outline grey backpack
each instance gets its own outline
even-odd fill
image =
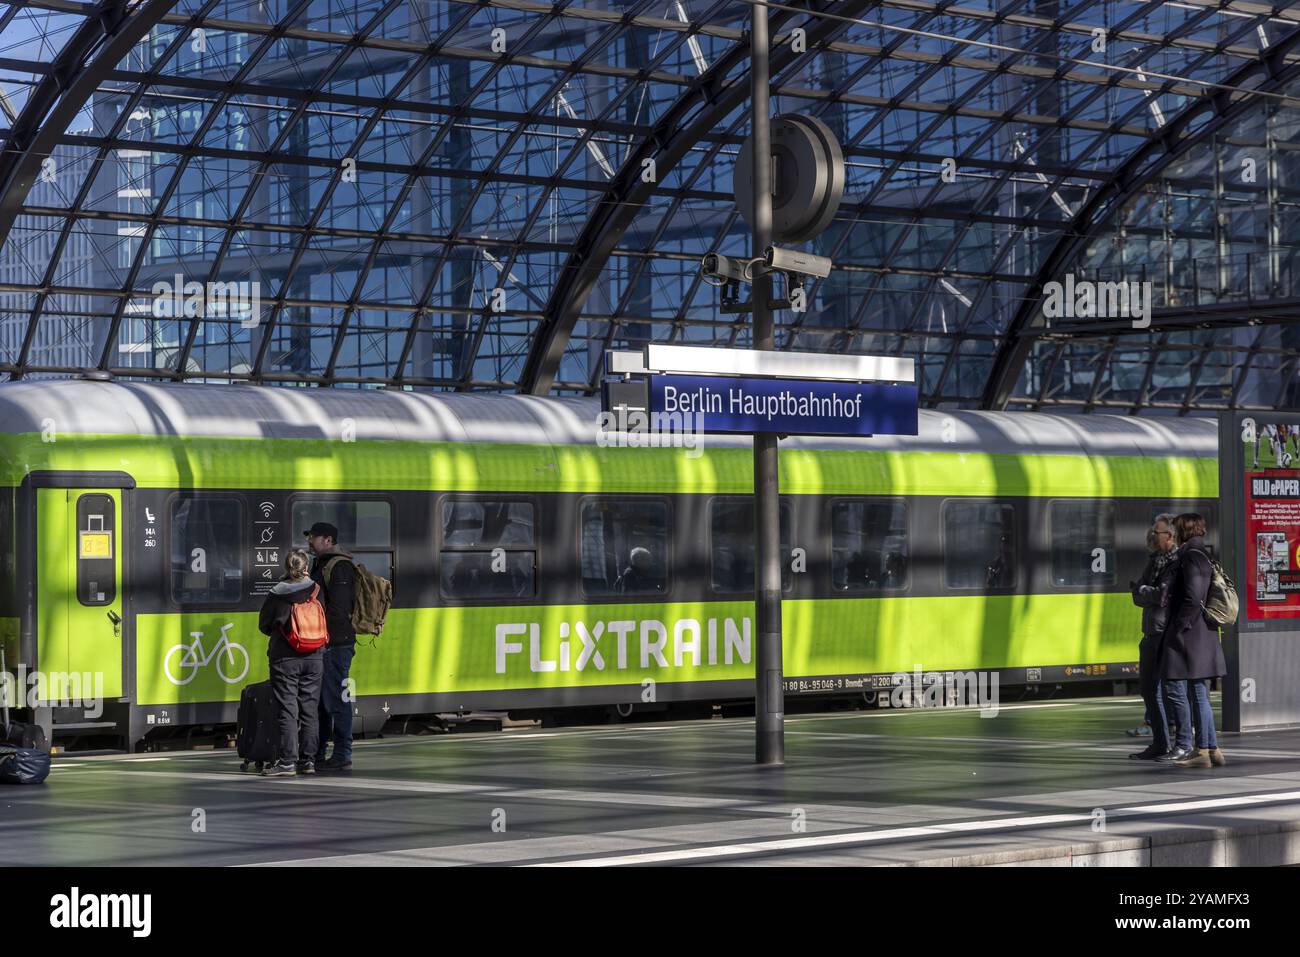
[[[1226,574],[1221,563],[1202,551],[1212,568],[1212,578],[1203,607],[1204,614],[1208,621],[1218,629],[1236,623],[1239,611],[1239,598],[1233,582]]]

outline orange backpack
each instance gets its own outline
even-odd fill
[[[319,649],[328,643],[329,638],[324,608],[318,599],[320,589],[318,585],[313,585],[311,596],[305,601],[291,604],[288,625],[283,630],[286,641],[297,653],[309,653]]]

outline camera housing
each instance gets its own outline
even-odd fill
[[[751,265],[750,261],[727,256],[714,252],[709,252],[701,259],[701,272],[705,277],[722,280],[728,282],[752,282]]]
[[[773,245],[766,248],[764,262],[769,270],[817,278],[827,278],[832,268],[834,262],[829,258],[797,250],[787,249]]]

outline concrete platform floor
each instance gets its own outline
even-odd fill
[[[869,865],[934,864],[1169,865],[1294,864],[1300,862],[1300,732],[1272,732],[1223,736],[1229,766],[1207,771],[1181,770],[1125,758],[1137,745],[1122,732],[1140,718],[1140,702],[1132,698],[1004,706],[994,719],[972,711],[929,710],[852,712],[789,718],[785,769],[753,768],[753,721],[739,719],[358,741],[353,774],[267,779],[240,773],[234,752],[72,758],[59,756],[46,786],[0,789],[0,863],[8,865],[426,865],[449,864],[572,865]]]

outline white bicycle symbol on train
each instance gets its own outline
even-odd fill
[[[228,623],[221,628],[221,635],[211,651],[205,652],[202,645],[203,631],[190,632],[194,641],[190,644],[178,644],[169,649],[164,659],[163,667],[167,678],[175,685],[182,686],[191,682],[202,668],[215,661],[215,668],[221,679],[230,684],[237,684],[248,674],[250,659],[247,650],[241,645],[229,639],[228,633],[234,623]]]

